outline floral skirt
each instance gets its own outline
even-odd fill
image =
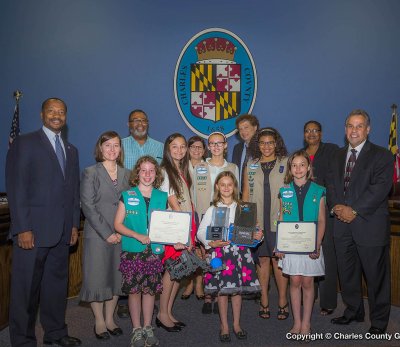
[[[154,295],[162,292],[162,275],[164,271],[160,255],[153,254],[150,247],[147,247],[146,250],[140,253],[134,253],[123,251],[121,254],[121,260],[119,268],[122,275],[122,292],[125,294],[133,294],[140,293]]]
[[[255,293],[261,290],[260,284],[257,277],[255,264],[250,249],[246,247],[234,245],[228,245],[222,248],[216,248],[212,250],[211,259],[220,258],[226,269],[213,273],[205,273],[204,278],[205,287],[204,289],[205,293],[213,296],[222,295],[229,295]]]

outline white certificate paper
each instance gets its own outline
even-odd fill
[[[189,245],[191,225],[191,213],[187,212],[181,212],[166,210],[153,210],[151,213],[149,229],[149,237],[152,243],[167,244],[175,244],[179,242],[186,245]]]
[[[277,252],[283,253],[300,254],[308,254],[312,253],[316,251],[317,235],[317,222],[286,222],[280,221],[278,223],[276,239],[276,248]]]

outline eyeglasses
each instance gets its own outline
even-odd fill
[[[129,123],[139,124],[140,123],[144,125],[148,124],[148,120],[135,118],[130,120],[129,119]]]
[[[271,147],[275,146],[275,141],[267,141],[269,142],[262,141],[257,142],[259,143],[259,146],[266,146]]]
[[[221,147],[226,143],[223,141],[219,142],[209,142],[209,146],[212,147],[216,146],[217,147]]]
[[[196,150],[199,151],[204,150],[204,147],[202,146],[191,145],[189,148],[192,150]]]
[[[318,129],[306,129],[304,132],[308,134],[312,133],[315,134],[319,133],[321,131]]]

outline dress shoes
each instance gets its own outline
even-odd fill
[[[383,334],[385,333],[385,329],[383,329],[371,326],[368,332],[371,334],[380,335],[378,334]]]
[[[165,325],[156,317],[155,322],[157,327],[162,328],[168,332],[179,332],[181,331],[181,327],[175,325],[171,327],[169,327]]]
[[[351,323],[353,321],[359,322],[363,322],[364,321],[364,317],[358,316],[350,318],[344,317],[346,316],[340,316],[342,317],[338,317],[331,319],[331,323],[334,324],[343,325],[347,325]]]
[[[108,332],[106,331],[103,332],[99,334],[96,333],[96,329],[94,325],[94,327],[93,330],[96,338],[99,340],[106,340],[110,339],[110,336]]]
[[[124,319],[130,318],[129,309],[128,305],[124,304],[119,304],[117,308],[117,314],[119,318]]]
[[[75,346],[80,346],[81,344],[81,340],[77,338],[66,335],[66,336],[63,337],[59,339],[53,340],[49,340],[45,339],[43,340],[43,344],[48,345],[53,345],[53,344],[64,347]]]
[[[107,330],[110,334],[114,336],[118,336],[123,335],[123,330],[119,327],[117,327],[111,330],[107,328]]]
[[[173,323],[175,324],[174,325],[180,328],[186,327],[186,324],[184,322],[178,321]]]

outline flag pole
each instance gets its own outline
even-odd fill
[[[16,104],[20,104],[19,103],[20,98],[24,95],[23,94],[20,90],[15,90],[13,94],[14,97],[16,101]]]

